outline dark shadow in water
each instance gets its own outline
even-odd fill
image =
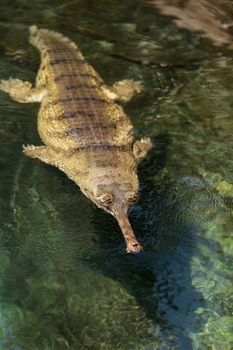
[[[191,265],[199,239],[204,235],[209,222],[212,218],[215,199],[205,182],[195,178],[183,177],[176,182],[170,181],[169,176],[161,178],[158,172],[166,166],[166,150],[170,139],[167,135],[156,136],[156,146],[151,155],[140,167],[139,174],[141,181],[141,198],[139,203],[132,211],[131,219],[135,232],[145,247],[145,252],[137,256],[127,255],[121,233],[113,219],[98,209],[92,209],[86,202],[73,197],[81,197],[76,186],[55,169],[49,168],[40,172],[39,167],[45,169],[45,164],[37,165],[34,160],[27,160],[27,164],[19,174],[19,178],[15,179],[15,163],[19,157],[15,155],[16,144],[4,148],[2,179],[1,193],[2,250],[8,254],[13,262],[9,270],[3,268],[5,292],[1,292],[1,296],[11,306],[17,305],[25,316],[28,331],[22,332],[19,321],[17,337],[28,343],[23,349],[29,348],[31,338],[35,337],[38,348],[47,348],[51,333],[57,341],[57,331],[72,343],[77,341],[90,325],[92,313],[82,305],[84,313],[75,313],[74,318],[66,316],[68,288],[67,281],[77,287],[78,292],[88,292],[86,285],[79,288],[78,282],[81,277],[75,270],[75,262],[81,272],[86,273],[86,267],[93,271],[97,269],[114,281],[118,281],[128,290],[155,325],[150,331],[160,342],[159,350],[177,349],[182,350],[192,349],[192,342],[188,332],[197,332],[203,327],[195,313],[198,307],[205,307],[205,301],[192,284]],[[134,10],[137,3],[141,6],[141,2],[116,2],[108,1],[102,2],[82,1],[70,3],[70,9],[60,8],[57,18],[47,9],[37,12],[40,7],[36,7],[32,14],[26,11],[22,6],[18,6],[12,18],[12,9],[3,9],[6,20],[10,16],[12,27],[17,30],[11,32],[21,40],[21,32],[17,28],[19,23],[35,23],[55,29],[81,31],[78,25],[83,18],[88,34],[93,32],[95,38],[104,38],[114,43],[109,54],[138,62],[147,62],[165,66],[178,65],[187,69],[210,55],[201,47],[187,44],[192,41],[191,36],[185,36],[173,26],[167,25],[170,20],[155,16],[151,8],[143,12]],[[117,77],[127,77],[128,66],[122,63],[112,73],[112,60],[103,65],[103,54],[94,59],[100,73],[113,80]],[[115,33],[116,41],[112,39],[113,30],[116,26],[110,28],[110,23],[134,23],[135,12],[138,18],[136,32],[126,32],[124,26],[119,27],[123,34]],[[90,209],[96,238],[92,247],[90,237],[85,241],[81,235],[89,234],[89,213]],[[99,20],[91,26],[93,13],[98,13],[106,24],[102,29],[101,36]],[[9,137],[11,143],[17,133],[15,127],[18,123],[15,119],[15,125],[5,126],[13,130]],[[148,50],[143,50],[139,44],[156,43]],[[91,46],[96,54],[96,46],[90,43],[85,47],[91,57]],[[25,132],[24,127],[29,124],[25,121],[22,127],[22,134],[32,134]],[[68,185],[57,189],[56,184],[63,182]],[[84,343],[84,348],[97,349]],[[146,39],[139,42],[138,34]],[[86,241],[88,254],[84,257]],[[166,88],[170,78],[166,75]],[[70,229],[65,240],[65,236],[67,227]],[[91,317],[85,322],[88,311]],[[63,22],[72,17],[72,22]],[[15,40],[12,47],[18,46]],[[148,27],[151,32],[144,31]],[[12,168],[8,168],[11,160]],[[84,203],[86,208],[79,206]],[[84,14],[80,11],[83,6]],[[60,279],[56,281],[56,274]],[[69,227],[70,221],[74,224]],[[44,302],[51,298],[49,303]],[[76,239],[75,234],[80,236]]]
[[[59,333],[72,344],[81,338],[91,318],[86,321],[86,305],[78,305],[85,310],[77,321],[78,310],[74,318],[66,315],[67,297],[72,293],[66,285],[73,285],[76,293],[86,293],[86,285],[82,287],[82,277],[80,273],[86,274],[87,270],[96,271],[118,282],[134,297],[149,319],[153,321],[154,327],[147,331],[160,342],[159,350],[173,349],[186,350],[192,349],[192,343],[188,332],[198,332],[202,325],[195,315],[196,308],[205,306],[205,302],[192,284],[190,265],[194,254],[197,238],[202,237],[213,206],[214,199],[205,182],[195,178],[181,178],[177,183],[158,175],[161,170],[165,171],[166,151],[169,140],[168,135],[161,135],[156,138],[155,147],[148,158],[140,167],[139,174],[141,181],[141,197],[131,214],[131,221],[137,236],[145,248],[145,252],[134,256],[125,253],[125,245],[119,228],[111,217],[93,206],[80,195],[77,187],[65,175],[53,168],[40,163],[36,164],[27,159],[19,172],[19,179],[14,181],[15,205],[7,203],[8,208],[13,205],[17,221],[21,227],[5,240],[5,246],[12,259],[12,267],[5,273],[16,277],[10,284],[8,278],[2,294],[11,305],[16,304],[26,313],[25,309],[38,319],[38,325],[35,321],[31,334],[38,334],[38,326],[42,336],[38,341],[43,340],[42,348],[51,334],[55,336]],[[59,287],[50,289],[46,287],[52,275]],[[18,339],[24,334],[19,326]],[[51,306],[43,302],[51,297]],[[47,221],[51,216],[50,222],[54,227],[50,229]],[[54,181],[48,182],[49,173]],[[56,226],[57,219],[63,224]],[[20,192],[16,189],[20,182]],[[62,197],[54,195],[62,192]],[[58,206],[53,212],[53,204]],[[44,313],[48,317],[44,323]],[[83,349],[86,346],[84,337]],[[34,189],[35,177],[37,185]],[[35,213],[31,206],[35,205]],[[69,221],[73,222],[69,229]],[[95,345],[89,349],[97,349]],[[90,216],[92,226],[90,231]],[[26,327],[31,327],[29,321]],[[31,342],[26,337],[25,342]],[[14,218],[8,220],[13,222]]]
[[[138,255],[125,254],[120,232],[109,216],[96,210],[93,220],[98,236],[98,244],[103,249],[99,256],[94,255],[87,261],[109,277],[120,282],[136,299],[138,303],[144,310],[148,318],[154,321],[155,329],[149,331],[159,338],[160,349],[172,349],[187,350],[192,349],[192,342],[188,332],[198,332],[202,326],[194,315],[198,307],[205,307],[205,302],[202,296],[193,286],[190,268],[190,261],[195,253],[197,238],[203,237],[206,221],[202,221],[200,212],[198,217],[193,217],[196,211],[195,206],[200,205],[199,210],[202,210],[203,200],[205,207],[211,206],[209,192],[205,189],[206,184],[199,179],[185,178],[178,184],[165,185],[163,189],[152,181],[152,175],[156,175],[166,162],[166,146],[169,142],[169,138],[162,134],[157,140],[157,145],[150,156],[140,169],[139,174],[141,180],[142,190],[140,202],[132,212],[131,220],[136,233],[146,250]],[[150,173],[151,179],[146,176],[146,172]],[[115,247],[118,241],[118,248]]]

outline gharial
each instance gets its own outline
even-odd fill
[[[118,222],[126,242],[128,252],[136,253],[143,250],[134,234],[128,218],[128,208],[136,202],[139,184],[136,171],[139,161],[145,157],[152,144],[149,137],[134,141],[132,124],[123,110],[123,108],[114,101],[118,99],[129,100],[135,93],[141,91],[141,83],[130,80],[124,80],[114,84],[113,87],[108,87],[92,67],[87,62],[74,42],[56,32],[31,26],[30,31],[30,42],[41,52],[41,63],[36,80],[36,86],[32,87],[31,83],[17,79],[1,80],[0,89],[10,95],[13,100],[23,103],[41,102],[38,118],[38,131],[44,145],[39,146],[29,145],[24,147],[23,151],[27,156],[39,159],[43,162],[55,166],[61,170],[80,187],[81,191],[98,206],[114,216]]]

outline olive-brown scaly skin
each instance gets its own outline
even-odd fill
[[[24,82],[17,79],[1,80],[0,89],[8,93],[15,100],[22,103],[33,102],[42,102],[38,115],[38,131],[43,142],[43,146],[24,146],[24,153],[33,158],[38,158],[45,163],[53,165],[65,172],[95,204],[113,215],[119,223],[127,245],[127,252],[137,252],[141,250],[141,246],[136,239],[128,219],[127,211],[129,206],[134,203],[138,190],[138,178],[136,172],[137,165],[151,147],[150,139],[142,139],[135,142],[133,136],[133,129],[130,121],[121,106],[113,100],[119,98],[127,100],[132,97],[133,93],[140,90],[141,85],[137,82],[125,80],[116,84],[111,88],[105,85],[103,81],[92,67],[86,61],[75,43],[58,33],[34,26],[30,28],[30,42],[39,49],[41,56],[41,62],[34,89],[29,82]]]

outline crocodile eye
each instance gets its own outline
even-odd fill
[[[136,202],[138,197],[137,198],[137,193],[132,191],[128,191],[125,195],[126,200],[131,203],[132,203],[132,204]]]
[[[109,193],[104,193],[96,197],[96,198],[98,201],[99,202],[103,205],[107,205],[106,206],[112,202],[113,198],[111,194]]]

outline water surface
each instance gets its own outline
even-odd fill
[[[33,82],[39,65],[39,54],[28,42],[28,26],[34,24],[61,32],[77,42],[85,56],[109,84],[125,78],[140,80],[145,84],[143,92],[126,105],[125,109],[134,124],[136,137],[151,136],[155,147],[139,168],[140,186],[140,199],[129,215],[137,236],[145,248],[144,252],[136,256],[126,254],[124,241],[117,225],[111,217],[95,207],[63,173],[36,160],[26,158],[21,152],[22,144],[41,144],[36,129],[37,104],[17,104],[4,93],[0,94],[0,170],[0,243],[0,350],[63,350],[67,349],[120,350],[136,349],[141,350],[229,350],[233,348],[232,250],[233,246],[233,148],[232,131],[233,55],[231,45],[233,8],[230,1],[200,1],[203,18],[191,1],[155,0],[149,2],[137,1],[110,0],[92,1],[76,0],[67,2],[36,0],[31,4],[28,0],[0,1],[0,77],[6,79],[10,76]],[[198,29],[192,23],[198,23]]]

